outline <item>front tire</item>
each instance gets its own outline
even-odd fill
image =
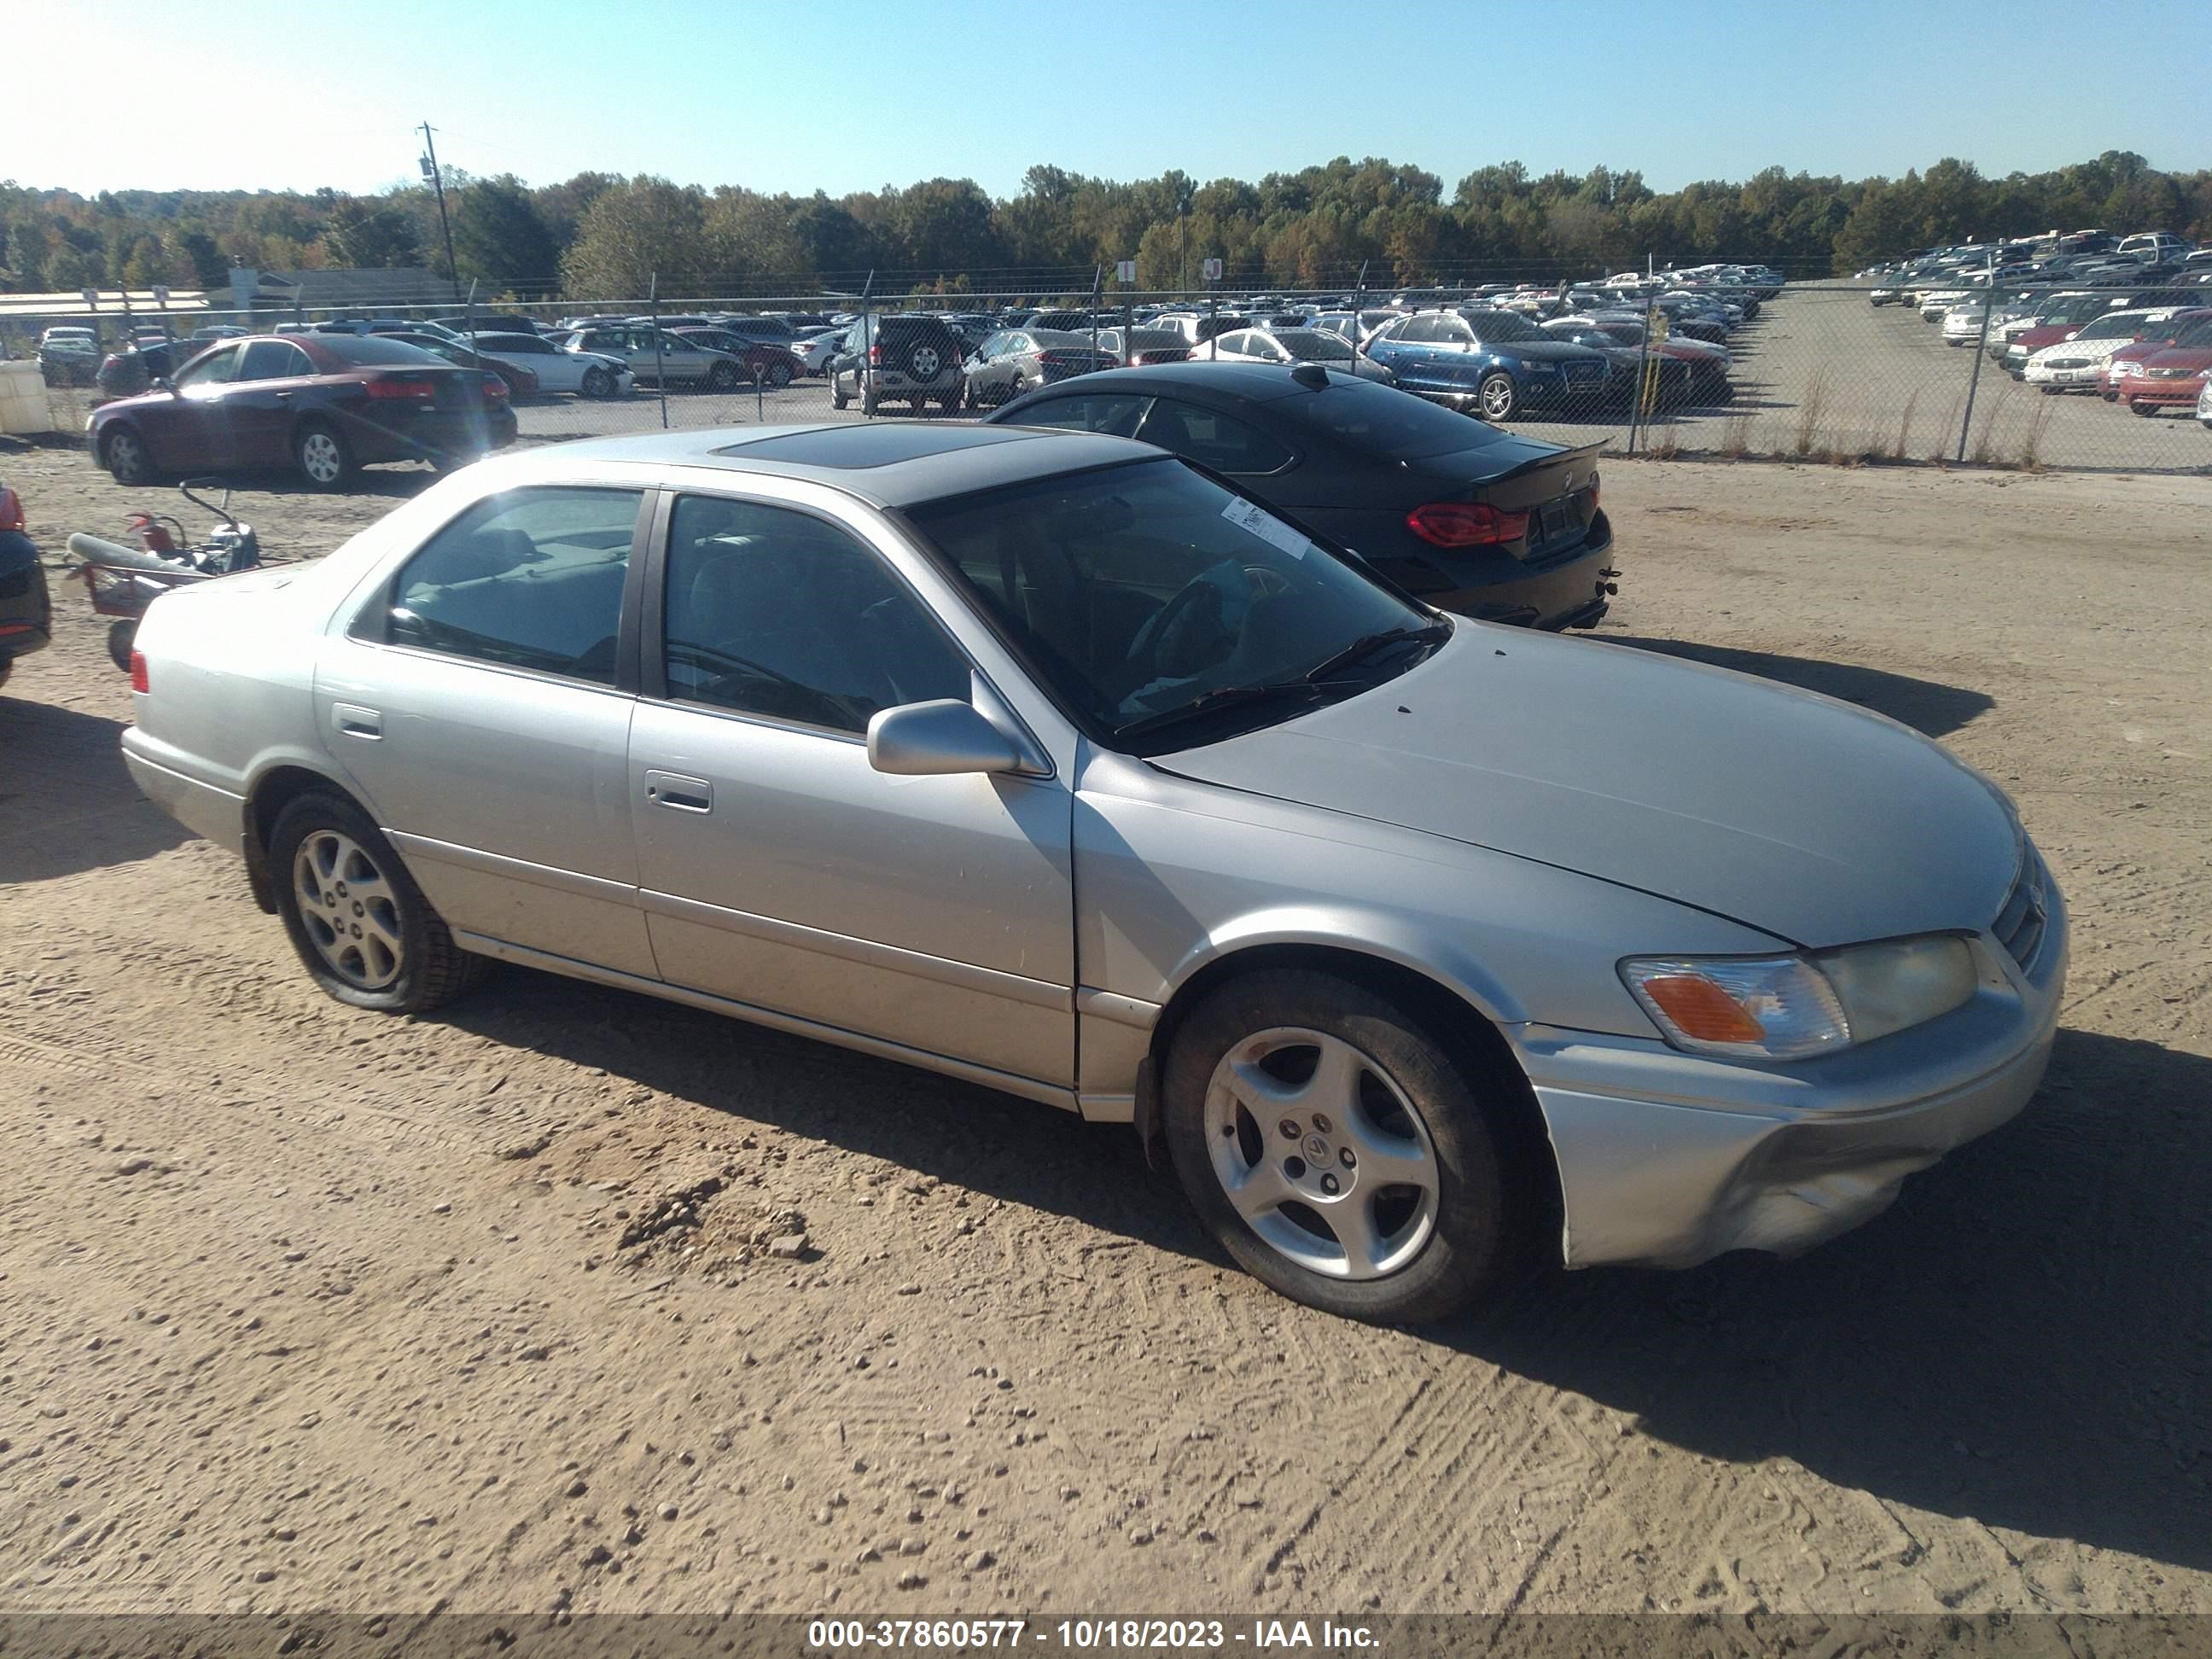
[[[581,396],[596,401],[609,399],[614,395],[615,383],[612,374],[605,369],[596,368],[586,371],[580,384]]]
[[[2138,416],[2148,417],[2154,417],[2159,412],[2160,405],[2140,400],[2130,400],[2129,406],[2130,411]]]
[[[1283,1295],[1338,1316],[1380,1322],[1430,1322],[1461,1311],[1497,1289],[1510,1268],[1516,1224],[1503,1173],[1502,1143],[1483,1102],[1496,1085],[1468,1071],[1392,1000],[1351,980],[1310,969],[1269,969],[1239,977],[1211,994],[1182,1024],[1169,1055],[1162,1083],[1163,1126],[1176,1172],[1202,1222],[1240,1266]]]
[[[102,460],[114,479],[119,484],[136,486],[153,483],[157,476],[151,455],[140,434],[131,427],[117,427],[108,434],[102,447]]]
[[[726,393],[732,390],[739,384],[740,374],[735,364],[726,362],[714,363],[707,376],[705,383],[708,390],[720,393]]]
[[[354,471],[354,460],[343,436],[333,427],[319,422],[302,427],[294,438],[293,454],[296,469],[309,487],[319,490],[336,490],[345,485]]]
[[[295,798],[280,814],[270,835],[270,865],[276,874],[279,908],[288,934],[307,974],[326,994],[351,1006],[385,1012],[425,1013],[473,986],[482,976],[487,960],[462,950],[373,822],[349,799],[318,792]]]
[[[1478,386],[1478,404],[1484,420],[1495,423],[1510,419],[1517,409],[1519,401],[1517,389],[1511,375],[1503,371],[1497,371],[1483,377]]]

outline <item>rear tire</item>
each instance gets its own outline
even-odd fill
[[[834,410],[842,411],[848,407],[850,400],[848,395],[833,375],[831,384],[831,400]]]
[[[128,675],[131,669],[131,657],[135,646],[135,637],[137,623],[136,620],[124,619],[114,622],[106,632],[106,651],[118,670]]]
[[[771,389],[780,391],[790,386],[794,376],[790,364],[781,362],[777,362],[770,364],[766,373],[767,386]]]
[[[706,377],[705,385],[709,391],[726,393],[732,390],[739,384],[740,374],[736,365],[727,362],[719,362],[713,366]]]
[[[1201,1221],[1243,1267],[1283,1295],[1340,1316],[1383,1322],[1425,1322],[1450,1316],[1490,1295],[1511,1274],[1521,1225],[1494,1108],[1485,1103],[1510,1081],[1474,1075],[1389,998],[1332,973],[1296,968],[1252,972],[1216,988],[1180,1025],[1162,1078],[1163,1127],[1176,1171]]]
[[[270,835],[269,859],[285,931],[312,980],[332,999],[357,1008],[416,1014],[427,1012],[479,982],[488,961],[461,949],[374,823],[350,799],[316,791],[295,799],[279,815]]]
[[[344,487],[356,468],[352,455],[343,436],[329,424],[319,422],[302,426],[293,440],[293,458],[297,470],[310,489],[332,491]]]

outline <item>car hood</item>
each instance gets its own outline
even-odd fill
[[[2018,868],[2017,822],[1995,790],[1936,744],[1902,725],[1817,694],[1631,647],[1462,623],[1450,642],[1426,663],[1368,693],[1264,730],[1154,760],[1172,774],[1465,842],[1618,883],[1735,920],[1811,949],[1930,931],[1985,929],[2002,908]]]

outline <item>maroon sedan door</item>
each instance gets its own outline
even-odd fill
[[[234,343],[204,353],[188,364],[178,374],[173,391],[151,392],[135,401],[133,416],[158,466],[174,471],[219,471],[234,464],[228,417],[222,397],[238,372],[245,347]]]
[[[310,400],[315,368],[303,350],[291,341],[275,337],[247,343],[239,371],[221,398],[227,408],[234,465],[242,469],[277,468],[290,464],[291,437],[298,411]]]

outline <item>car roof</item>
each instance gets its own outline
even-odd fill
[[[683,467],[743,475],[763,474],[822,483],[877,506],[898,509],[1048,476],[1160,456],[1160,451],[1135,441],[1095,434],[953,423],[883,421],[697,430],[563,443],[515,458],[511,465],[531,472],[564,471],[576,462]]]

